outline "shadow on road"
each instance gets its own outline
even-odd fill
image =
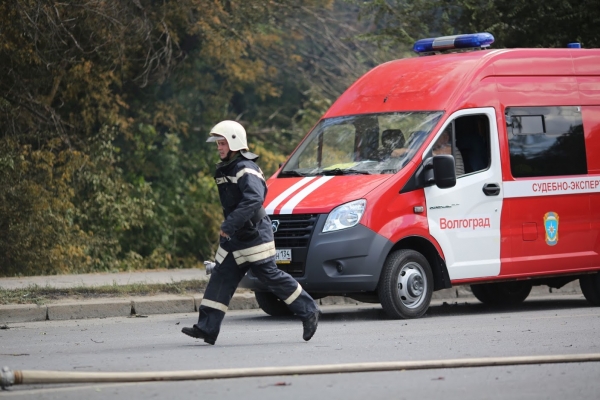
[[[523,312],[560,310],[569,309],[579,309],[592,307],[585,299],[575,298],[563,298],[541,299],[532,298],[519,305],[502,307],[485,305],[474,299],[451,302],[444,302],[440,304],[432,304],[427,312],[422,318],[432,318],[448,316],[460,316]],[[323,307],[323,314],[320,321],[381,321],[390,320],[379,304],[362,304],[356,306],[348,305]],[[296,317],[274,317],[265,315],[258,318],[273,321],[279,320],[281,321],[296,320]],[[249,318],[255,319],[258,317],[254,316]]]
[[[483,304],[475,300],[448,303],[446,302],[440,305],[432,305],[429,309],[425,317],[431,317],[451,315],[465,315],[509,313],[513,313],[537,311],[545,311],[571,309],[587,308],[592,307],[585,299],[573,298],[536,299],[527,299],[524,303],[512,306],[492,306]]]

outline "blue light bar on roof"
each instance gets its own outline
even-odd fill
[[[473,48],[477,47],[484,48],[489,46],[494,42],[494,38],[492,34],[484,32],[482,33],[466,34],[423,39],[417,41],[413,46],[413,51],[419,53],[440,51],[443,50],[456,49]]]

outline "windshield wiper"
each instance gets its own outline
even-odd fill
[[[303,173],[296,170],[286,170],[288,171],[283,171],[279,173],[278,177],[285,176],[286,176],[305,177],[311,175],[309,174]]]
[[[343,175],[362,174],[368,175],[372,174],[368,171],[351,169],[347,169],[333,168],[335,169],[330,169],[319,172],[323,175]]]

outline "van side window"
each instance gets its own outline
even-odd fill
[[[490,162],[490,144],[489,121],[486,115],[472,115],[457,118],[454,123],[456,135],[456,147],[461,153],[464,165],[464,173],[469,174],[488,169]]]
[[[465,174],[464,164],[462,154],[460,150],[456,147],[453,133],[453,125],[449,124],[434,144],[432,150],[433,156],[445,154],[449,155],[453,155],[455,160],[455,171],[457,177]]]
[[[506,109],[506,120],[511,169],[513,177],[560,176],[587,174],[587,163],[581,109],[577,106],[562,106],[560,107],[511,107]]]

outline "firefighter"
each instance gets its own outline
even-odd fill
[[[220,228],[220,242],[215,258],[215,266],[212,272],[200,306],[198,322],[191,327],[185,327],[181,330],[186,335],[203,340],[213,346],[220,332],[220,327],[231,299],[240,281],[249,270],[289,307],[303,322],[303,340],[308,341],[316,332],[320,311],[315,301],[290,275],[277,268],[275,261],[275,247],[271,221],[262,207],[267,191],[264,175],[255,162],[258,156],[250,152],[247,145],[246,132],[242,125],[235,121],[224,120],[212,128],[208,142],[216,142],[221,162],[217,166],[215,178],[225,219]]]

